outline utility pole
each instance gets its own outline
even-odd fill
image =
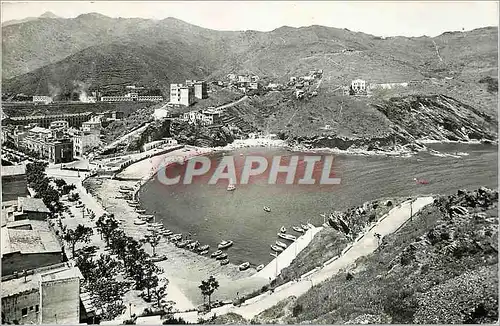
[[[275,260],[275,279],[277,278],[278,272],[278,254],[279,253],[275,252],[276,255]]]
[[[411,200],[410,203],[410,221],[412,221],[412,215],[413,217],[412,208],[412,204],[414,200]]]

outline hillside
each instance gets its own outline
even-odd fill
[[[301,297],[291,297],[255,317],[250,323],[261,324],[286,323],[291,324],[331,324],[398,323],[444,324],[495,323],[498,319],[498,191],[484,188],[473,191],[459,190],[456,195],[438,197],[433,203],[418,213],[396,233],[384,237],[379,248],[371,255],[357,260],[353,265],[323,283],[316,285]],[[331,252],[337,250],[335,244],[344,239],[345,235],[340,231],[332,230],[314,239],[316,253],[308,258],[308,266],[320,265]],[[295,263],[288,268],[287,274],[300,274],[302,265]],[[348,211],[347,215],[353,215],[353,211]],[[338,234],[335,241],[334,233]],[[295,268],[297,273],[292,273]]]

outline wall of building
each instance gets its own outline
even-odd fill
[[[36,311],[39,310],[39,301],[40,297],[38,289],[33,289],[23,293],[10,296],[2,298],[2,312],[5,316],[6,320],[11,323],[17,320],[19,324],[29,324],[33,323],[37,325],[39,312]],[[26,308],[27,314],[23,318],[23,308]]]
[[[44,281],[42,284],[41,306],[42,322],[44,324],[78,324],[80,317],[80,279],[77,277],[67,279],[50,281]]]
[[[42,267],[51,265],[63,262],[63,256],[61,252],[57,253],[44,253],[22,254],[19,252],[12,253],[6,254],[2,257],[2,276],[11,275],[15,272],[21,272],[24,270],[29,270]]]
[[[17,200],[17,197],[26,197],[29,193],[27,188],[27,184],[26,175],[1,176],[2,186],[2,201]]]

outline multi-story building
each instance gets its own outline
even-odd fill
[[[34,133],[32,128],[29,135],[23,139],[21,146],[30,151],[37,153],[42,158],[46,159],[52,163],[65,163],[73,160],[73,144],[70,138],[66,136],[59,137],[55,137],[51,134],[48,134],[42,131]],[[39,128],[38,126],[33,129]]]
[[[252,80],[251,76],[245,75],[238,75],[238,82],[241,83],[250,83]]]
[[[132,92],[124,95],[114,96],[102,96],[101,99],[102,102],[127,102],[136,101],[143,102],[141,101],[148,102],[146,101],[155,102],[159,102],[163,101],[163,96],[149,95],[140,95],[136,92]]]
[[[85,153],[100,144],[100,138],[98,133],[86,131],[77,131],[79,130],[73,132],[72,138],[73,142],[73,155],[77,157],[81,157]]]
[[[138,101],[141,102],[145,101],[146,102],[161,102],[164,100],[163,96],[145,95],[141,96],[138,96]]]
[[[27,196],[29,193],[27,188],[26,169],[26,165],[22,164],[24,165],[1,166],[2,195],[2,201],[7,201],[14,200],[21,196]]]
[[[82,301],[80,298],[80,284],[83,279],[83,276],[78,268],[69,263],[60,263],[57,264],[30,270],[13,275],[2,277],[2,316],[7,323],[18,324],[79,324],[80,320],[80,306]]]
[[[33,96],[33,103],[37,104],[39,103],[44,104],[48,104],[52,102],[52,97],[48,96]]]
[[[186,84],[188,87],[193,86],[194,88],[194,93],[196,98],[200,99],[204,99],[208,97],[208,92],[207,83],[204,81],[200,81],[186,80]]]
[[[185,86],[181,84],[171,84],[170,87],[170,103],[174,104],[178,104],[186,106],[188,106],[192,105],[195,101],[194,87],[192,86]]]
[[[361,79],[356,79],[351,82],[351,89],[356,93],[362,93],[366,92],[366,81]]]
[[[12,117],[8,118],[4,124],[23,125],[36,124],[41,127],[48,128],[52,122],[57,121],[63,120],[68,122],[70,127],[80,127],[84,122],[89,120],[93,116],[93,112],[86,112],[82,113],[62,114],[51,115],[31,116],[24,116]]]
[[[10,275],[37,268],[51,265],[63,262],[64,258],[62,246],[54,231],[49,225],[47,221],[31,220],[20,220],[12,222],[6,222],[1,230],[2,242],[2,276]]]

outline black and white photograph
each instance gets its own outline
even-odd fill
[[[499,1],[1,1],[1,309],[2,325],[60,324],[64,325],[273,324],[499,324],[498,283],[498,61]]]

